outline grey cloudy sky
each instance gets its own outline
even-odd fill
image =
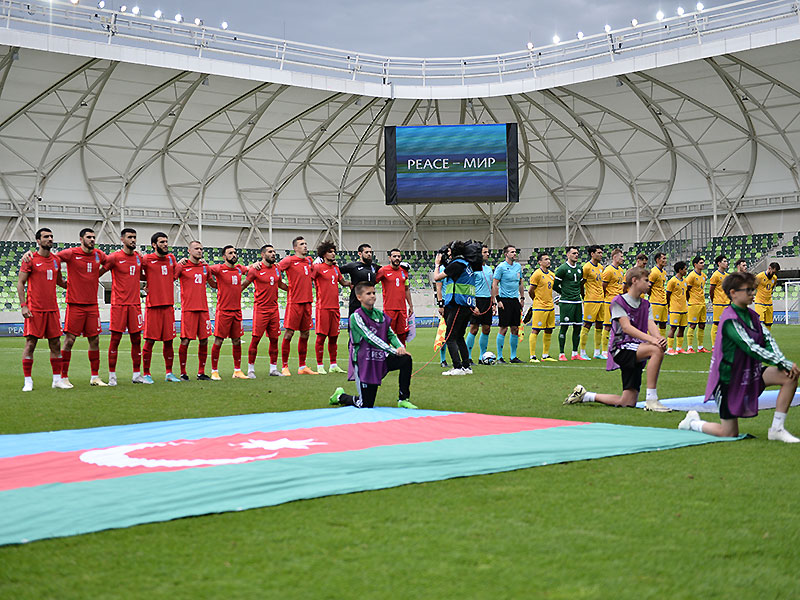
[[[602,32],[606,22],[616,29],[628,25],[632,16],[643,22],[654,20],[658,9],[671,16],[680,4],[688,11],[693,10],[697,0],[688,1],[614,0],[610,1],[562,0],[553,2],[509,0],[400,0],[389,2],[382,0],[300,0],[279,2],[244,0],[138,0],[142,13],[150,15],[158,8],[168,16],[180,11],[187,20],[199,16],[208,25],[217,26],[226,19],[234,30],[362,52],[395,56],[433,57],[478,55],[507,52],[524,48],[530,38],[537,45],[549,44],[555,32],[564,40],[571,38],[580,30],[589,35]],[[726,2],[704,1],[705,7],[718,6]],[[121,0],[114,0],[111,4],[119,6]],[[128,0],[129,7],[137,1]]]

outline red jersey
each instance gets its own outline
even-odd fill
[[[406,310],[406,290],[409,285],[408,272],[401,267],[395,268],[390,265],[387,265],[380,268],[376,276],[376,281],[382,283],[383,305],[383,309],[396,310]]]
[[[147,292],[146,307],[174,306],[174,282],[178,274],[177,261],[171,253],[163,257],[157,253],[151,253],[144,256],[142,260],[142,276],[147,282]]]
[[[48,257],[43,257],[36,251],[30,261],[21,263],[19,271],[29,273],[27,280],[27,297],[26,302],[28,307],[32,312],[53,311],[59,311],[56,294],[57,277],[61,267],[61,260],[53,253]]]
[[[317,292],[316,302],[317,308],[328,309],[334,309],[339,308],[339,280],[341,277],[341,273],[337,265],[328,265],[324,263],[316,263],[313,267],[312,277],[316,286]]]
[[[312,286],[312,279],[313,261],[308,257],[300,257],[294,255],[283,258],[278,264],[279,269],[287,274],[289,290],[288,295],[288,303],[310,303],[313,301]]]
[[[133,305],[140,306],[141,258],[139,254],[128,255],[124,251],[120,250],[107,256],[105,267],[112,275],[112,287],[111,302],[112,306]]]
[[[241,300],[243,275],[246,271],[246,267],[238,264],[233,267],[229,267],[226,263],[209,266],[209,272],[215,276],[218,288],[217,301],[217,310],[228,311],[241,311]]]
[[[209,265],[204,263],[196,264],[188,261],[183,265],[178,264],[178,276],[180,284],[181,310],[186,311],[195,311],[208,312],[208,304],[206,292],[206,285],[209,279]]]
[[[254,282],[255,290],[255,308],[271,310],[278,310],[278,297],[279,283],[281,280],[281,273],[277,266],[274,265],[270,267],[266,266],[261,262],[258,268],[251,268],[247,274],[247,281]]]
[[[67,277],[68,285],[66,297],[66,303],[89,305],[97,305],[98,285],[100,270],[107,258],[104,252],[98,249],[94,249],[87,254],[83,252],[82,246],[62,250],[57,253],[58,258],[67,265]]]

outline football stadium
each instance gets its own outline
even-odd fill
[[[4,598],[795,598],[800,592],[792,567],[800,525],[792,499],[800,491],[798,391],[800,340],[800,9],[794,0],[767,0],[662,8],[654,16],[496,54],[424,58],[382,55],[269,37],[151,6],[80,0],[0,1],[0,595]]]

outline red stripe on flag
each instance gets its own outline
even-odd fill
[[[210,466],[238,464],[255,461],[358,450],[381,446],[423,443],[439,440],[485,436],[585,424],[581,422],[534,418],[458,413],[446,415],[400,419],[378,422],[265,432],[254,432],[212,438],[133,444],[68,452],[49,452],[0,459],[0,491],[49,484],[114,478],[141,474]]]

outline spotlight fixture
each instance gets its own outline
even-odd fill
[[[656,18],[659,22],[664,20],[665,16],[663,12],[664,11],[659,10],[656,14]]]
[[[138,16],[140,12],[140,8],[138,6],[134,6],[131,10],[132,14],[136,16]]]
[[[698,2],[696,5],[696,9],[698,12],[702,12],[704,9],[705,8],[702,2]]]
[[[683,16],[685,13],[685,11],[683,7],[679,6],[676,11],[678,15],[679,16]]]
[[[181,23],[183,20],[182,14],[178,13],[174,16],[174,21],[177,23]]]
[[[560,42],[561,41],[559,36],[558,35],[554,35],[552,39],[554,45],[555,44],[559,44]]]
[[[610,33],[612,28],[611,27],[609,24],[606,24],[604,27],[604,29],[606,33]]]
[[[227,21],[223,21],[221,24],[221,28],[224,30],[227,30],[228,28],[228,23]]]
[[[577,38],[578,40],[582,40],[584,38],[584,34],[582,31],[578,31],[577,34]]]
[[[100,0],[97,4],[97,8],[100,9],[106,8],[105,7],[105,0]]]
[[[70,1],[73,5],[77,5],[78,4],[80,0],[70,0]]]
[[[197,26],[199,26],[203,24],[203,20],[198,17],[197,16],[194,20],[194,24]]]
[[[635,18],[634,17],[631,21],[631,23],[632,27],[636,27],[638,24],[638,20]]]
[[[120,12],[125,13],[127,11],[127,7],[124,3],[120,8]]]
[[[163,14],[161,10],[159,9],[158,9],[154,12],[154,16],[156,19],[160,19],[161,18]]]
[[[528,41],[530,42],[527,43],[527,47],[529,51],[533,50],[534,46],[533,42]]]

